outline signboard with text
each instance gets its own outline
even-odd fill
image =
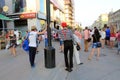
[[[31,13],[25,13],[19,14],[7,15],[9,17],[15,20],[20,19],[29,19],[36,18],[37,17],[35,12]]]
[[[20,14],[20,19],[25,19],[36,18],[36,13],[23,13],[25,14]]]

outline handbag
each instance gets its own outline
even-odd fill
[[[91,40],[91,38],[88,38],[87,41],[90,42]]]
[[[80,48],[80,47],[77,43],[76,48],[79,52]]]
[[[97,42],[97,47],[101,47],[101,45],[102,47],[101,42]]]
[[[91,38],[89,37],[87,40],[87,42],[91,42]],[[88,31],[88,35],[90,35],[89,30]]]

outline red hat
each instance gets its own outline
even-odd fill
[[[66,22],[62,22],[61,25],[63,28],[66,27],[67,27],[67,23]]]

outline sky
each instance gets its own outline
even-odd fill
[[[113,10],[114,11],[119,10],[120,8],[120,0],[74,0],[75,10],[75,20],[76,22],[80,22],[81,23],[83,27],[92,25],[95,20],[97,20],[100,15],[101,14],[108,13]]]

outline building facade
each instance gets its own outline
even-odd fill
[[[1,0],[0,3],[0,14],[4,13],[3,12],[3,6],[5,5],[5,1],[3,0]],[[1,31],[3,27],[2,22],[2,20],[0,20],[0,31]]]
[[[115,29],[118,30],[120,29],[120,9],[114,12],[110,12],[108,17],[109,21],[108,20],[108,25],[111,25],[117,28]]]
[[[75,26],[75,22],[73,21],[75,21],[74,12],[74,0],[64,0],[65,2],[65,9],[64,7],[65,11],[65,21],[67,21],[68,25],[74,27]]]
[[[21,34],[26,34],[24,33],[26,30],[30,30],[32,25],[35,25],[39,31],[40,30],[44,27],[44,25],[46,22],[46,0],[2,0],[6,4],[1,4],[4,6],[8,6],[9,9],[8,10],[6,14],[6,15],[14,20],[7,22],[7,24],[6,28],[11,29],[17,29],[22,31],[23,33]],[[74,16],[73,12],[74,14],[73,0],[50,0],[50,8],[51,22],[52,26],[56,27],[56,24],[60,24],[63,21],[65,21],[69,24],[67,25],[73,26],[74,21],[74,17],[72,16]]]
[[[106,23],[107,25],[108,23],[108,14],[101,14],[98,18],[92,25],[94,28],[96,25],[97,28],[102,29]]]

